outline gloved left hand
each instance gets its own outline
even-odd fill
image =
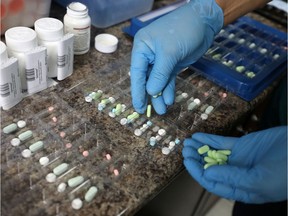
[[[192,138],[184,140],[184,147],[182,152],[184,157],[184,164],[191,176],[209,191],[222,197],[247,203],[253,203],[257,204],[271,202],[283,201],[287,199],[287,126],[281,126],[249,134],[239,138],[227,137],[201,133],[195,133]],[[215,149],[228,149],[232,152],[228,159],[228,165],[217,165],[211,166],[204,170],[203,167],[204,166],[202,157],[198,154],[197,149],[206,144]]]
[[[130,71],[131,75],[131,84],[132,102],[135,109],[138,113],[144,113],[147,106],[147,93],[152,96],[162,93],[161,97],[152,98],[152,104],[155,110],[159,114],[164,114],[166,111],[166,106],[173,104],[175,91],[175,81],[177,73],[199,59],[208,49],[211,45],[215,35],[219,32],[223,25],[223,13],[221,8],[216,4],[215,0],[193,0],[172,12],[160,18],[138,31],[134,39],[134,43],[132,53],[131,67]],[[151,72],[149,72],[149,66],[153,66]]]

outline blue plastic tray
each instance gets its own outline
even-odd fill
[[[283,73],[285,73],[287,66],[287,34],[279,31],[273,28],[263,24],[248,17],[242,17],[222,30],[216,37],[212,46],[201,59],[191,66],[201,72],[204,76],[223,87],[244,99],[245,100],[250,101],[260,94],[264,89]]]

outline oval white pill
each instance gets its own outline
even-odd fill
[[[208,115],[206,113],[202,113],[204,114],[201,114],[201,119],[204,120],[208,119]]]
[[[46,181],[50,183],[52,183],[56,181],[56,175],[53,173],[48,173],[46,176]]]
[[[136,136],[141,136],[142,135],[142,131],[139,129],[135,129],[134,134]]]
[[[57,191],[61,193],[62,192],[64,192],[66,190],[67,184],[63,182],[59,184],[57,188]]]
[[[159,135],[162,136],[166,135],[166,133],[165,129],[159,129],[158,132]]]
[[[120,124],[123,125],[127,124],[127,119],[126,118],[122,118],[120,121]]]
[[[92,97],[88,96],[86,96],[85,99],[85,101],[89,103],[92,102]]]
[[[163,147],[162,150],[162,154],[167,155],[170,153],[170,149],[166,147]]]
[[[194,101],[197,105],[200,104],[200,99],[196,98],[195,97]]]
[[[39,163],[43,166],[47,165],[49,162],[49,158],[47,157],[42,157],[39,159]]]
[[[24,149],[21,154],[23,154],[21,155],[25,158],[29,158],[32,154],[30,150],[28,149]]]
[[[71,205],[73,209],[77,210],[81,208],[82,208],[83,204],[82,200],[78,198],[77,198],[73,200],[71,204]]]
[[[20,128],[24,128],[26,126],[26,122],[24,120],[20,120],[17,122],[17,126]]]
[[[10,142],[12,146],[19,146],[21,142],[20,139],[16,138],[13,138]]]

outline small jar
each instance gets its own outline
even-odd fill
[[[90,48],[90,39],[91,23],[91,19],[89,15],[88,14],[88,10],[87,6],[81,3],[77,2],[71,2],[67,7],[67,12],[65,16],[64,17],[64,29],[65,33],[70,33],[74,34],[74,54],[79,55],[84,54],[88,52]]]
[[[51,78],[57,77],[57,61],[58,53],[57,49],[59,41],[62,39],[63,35],[63,24],[60,20],[53,18],[40,18],[42,19],[38,19],[34,24],[34,27],[38,37],[39,43],[39,44],[44,46],[47,48],[48,62],[48,72],[47,76]]]
[[[25,92],[27,91],[27,82],[25,72],[25,53],[30,51],[36,47],[37,45],[37,35],[35,31],[30,28],[26,27],[15,27],[8,29],[5,33],[5,37],[8,53],[10,57],[12,56],[18,59],[19,66],[19,70],[21,81],[22,91]]]

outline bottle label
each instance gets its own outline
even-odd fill
[[[47,72],[48,68],[47,61],[47,51],[46,47],[40,46],[26,53],[25,58],[25,73],[26,77],[28,94],[32,94],[40,91],[47,88]]]
[[[20,75],[18,65],[18,61],[16,58],[12,57],[5,62],[1,64],[0,79],[0,106],[5,110],[7,110],[14,106],[22,100],[23,94],[22,96],[21,84]]]
[[[64,36],[59,42],[57,48],[58,53],[57,60],[57,69],[58,67],[57,74],[57,78],[58,80],[62,80],[69,76],[73,73],[73,66],[74,56],[73,47],[74,35],[69,33],[65,35]]]
[[[74,53],[77,54],[84,53],[88,51],[90,47],[90,30],[91,30],[90,26],[89,26],[82,28],[75,28],[65,25],[65,32],[73,33],[74,35]]]

